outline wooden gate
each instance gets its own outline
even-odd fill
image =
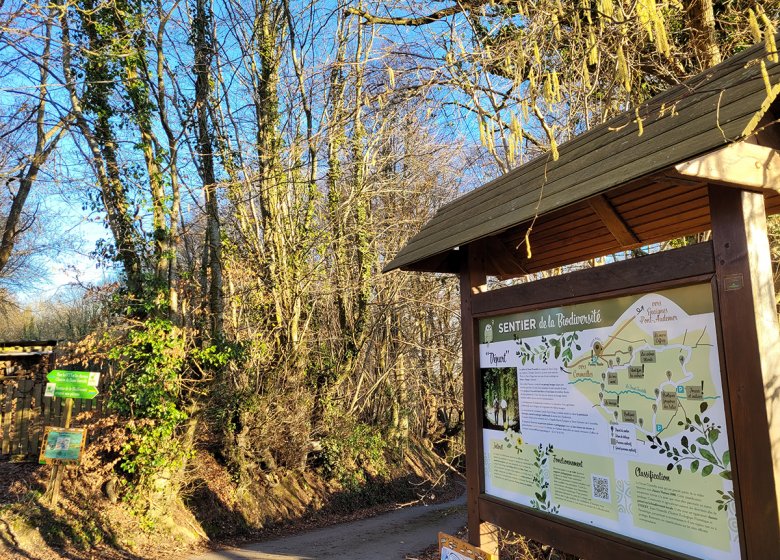
[[[0,381],[0,459],[33,460],[37,458],[44,426],[62,426],[65,409],[62,398],[44,397],[46,382],[29,379],[6,379]],[[94,400],[74,399],[73,417],[84,411],[96,410],[97,415],[104,415],[108,397],[102,392],[104,388],[101,382],[101,392]]]

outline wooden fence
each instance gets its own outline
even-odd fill
[[[65,411],[64,398],[44,397],[46,382],[22,378],[18,379],[0,378],[0,459],[37,460],[44,428],[48,426],[63,426]],[[105,413],[107,399],[101,381],[101,392],[94,400],[75,399],[72,413],[74,419],[83,411],[95,410],[99,416]]]

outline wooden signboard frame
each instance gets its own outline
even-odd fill
[[[780,524],[778,514],[778,448],[780,437],[777,415],[771,413],[777,402],[780,347],[763,194],[725,186],[709,185],[712,239],[705,243],[516,286],[486,291],[485,259],[490,250],[479,241],[462,248],[460,280],[466,439],[469,542],[490,552],[496,549],[496,525],[587,558],[653,560],[680,560],[688,556],[492,497],[485,493],[482,430],[482,406],[477,322],[481,318],[513,312],[526,311],[707,282],[711,283],[718,329],[719,353],[727,427],[731,452],[735,503],[742,559],[756,560],[775,557],[780,539]]]

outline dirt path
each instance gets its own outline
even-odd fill
[[[193,557],[189,560],[364,560],[372,558],[387,560],[397,560],[418,552],[436,543],[438,530],[453,534],[466,523],[465,493],[455,500],[437,505],[412,507],[398,510],[371,518],[332,526],[283,538],[245,545],[240,548],[232,548]]]

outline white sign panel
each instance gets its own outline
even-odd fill
[[[710,284],[704,284],[557,308],[488,318],[480,321],[480,359],[483,393],[483,435],[486,494],[698,558],[717,560],[737,560],[740,556],[715,322]]]

